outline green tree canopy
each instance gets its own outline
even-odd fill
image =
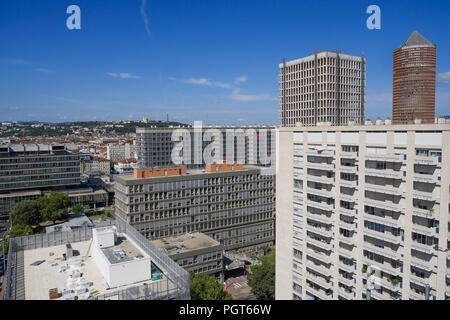
[[[275,263],[269,258],[265,258],[267,259],[262,259],[263,263],[259,266],[254,266],[252,269],[252,274],[248,274],[248,284],[251,288],[252,293],[259,299],[264,300],[273,300],[275,296]]]
[[[67,194],[58,192],[53,192],[53,190],[50,194],[40,198],[37,200],[39,204],[42,217],[45,221],[55,221],[59,219],[64,219],[67,215],[67,209],[70,205],[70,201]]]
[[[72,212],[77,213],[83,213],[84,211],[84,210],[83,206],[79,204],[75,204],[71,209],[72,209]]]
[[[40,212],[39,204],[35,201],[31,200],[25,200],[16,204],[11,214],[11,221],[12,225],[20,224],[21,225],[35,225],[39,223],[42,219]]]
[[[32,229],[29,225],[16,224],[12,226],[9,232],[9,237],[11,238],[28,235],[32,235],[33,234],[33,230]]]
[[[233,300],[231,294],[225,291],[222,284],[218,282],[215,278],[205,275],[201,275],[190,273],[190,286],[191,300]]]

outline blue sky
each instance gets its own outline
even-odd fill
[[[196,119],[212,124],[278,124],[277,74],[278,66],[284,56],[288,60],[299,58],[321,50],[339,50],[354,55],[365,54],[367,61],[367,99],[366,116],[371,118],[391,116],[392,92],[392,51],[404,43],[411,33],[416,30],[437,46],[437,66],[436,115],[450,114],[450,1],[302,1],[202,0],[188,1],[150,0],[69,0],[1,0],[0,5],[0,120],[68,121],[138,119],[145,115],[151,119],[165,119],[168,112],[170,120],[192,123]],[[81,9],[81,30],[68,30],[66,26],[66,7],[76,3]],[[381,30],[368,30],[366,9],[371,3],[381,7]]]

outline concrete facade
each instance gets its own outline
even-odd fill
[[[369,294],[371,299],[414,300],[432,299],[441,300],[450,298],[449,238],[450,132],[450,124],[425,124],[395,125],[379,120],[375,123],[368,122],[363,126],[330,126],[279,128],[277,132],[277,152],[276,243],[276,299],[341,299],[366,299]],[[375,275],[368,276],[370,269],[377,270]]]
[[[340,52],[322,51],[303,58],[281,63],[279,65],[279,99],[280,125],[284,127],[294,126],[299,122],[306,126],[313,126],[320,122],[329,122],[333,125],[345,125],[349,119],[360,125],[364,120],[365,92],[365,58],[353,56]]]
[[[261,175],[261,169],[256,167],[245,167],[241,170],[213,172],[204,172],[192,169],[181,175],[144,178],[136,178],[132,175],[124,175],[117,177],[115,188],[115,217],[129,223],[150,240],[192,232],[202,232],[220,242],[226,250],[235,250],[272,244],[274,243],[274,176],[266,175]]]

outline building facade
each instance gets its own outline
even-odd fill
[[[241,127],[231,126],[227,127],[213,126],[207,126],[198,128],[136,128],[136,140],[137,168],[165,167],[182,164],[172,162],[172,155],[177,141],[184,139],[188,141],[186,150],[181,152],[191,153],[187,157],[183,158],[184,164],[189,168],[200,168],[204,167],[206,163],[203,158],[203,154],[205,150],[211,143],[210,139],[206,138],[205,134],[208,129],[216,130],[221,136],[217,149],[222,151],[221,157],[218,161],[242,163],[246,164],[262,166],[270,166],[274,159],[273,150],[275,143],[275,137],[271,132],[276,128],[272,126],[247,126]],[[180,140],[172,141],[172,135],[176,129],[185,131],[180,136]]]
[[[69,152],[64,145],[27,144],[27,145],[12,144],[0,146],[0,235],[7,230],[9,215],[16,203],[25,200],[34,200],[41,196],[41,190],[47,190],[55,188],[62,188],[74,186],[80,184],[80,160],[79,155]]]
[[[188,233],[201,232],[220,242],[226,250],[242,250],[274,243],[274,189],[274,176],[268,175],[261,175],[261,169],[254,167],[245,167],[241,169],[225,171],[219,171],[215,168],[214,173],[199,169],[183,170],[165,170],[161,177],[159,170],[152,169],[154,177],[137,178],[132,175],[121,175],[116,178],[115,191],[115,218],[126,221],[151,240]]]
[[[102,157],[94,156],[89,156],[89,159],[84,159],[80,161],[80,170],[81,174],[82,174],[88,171],[99,171],[106,175],[109,175],[111,170],[110,163],[111,162],[107,159]]]
[[[418,300],[431,299],[442,300],[450,298],[450,267],[448,250],[450,245],[449,187],[450,183],[450,124],[429,124],[393,125],[388,121],[379,120],[374,124],[367,120],[364,126],[351,125],[338,127],[320,124],[316,127],[301,126],[289,128],[280,128],[277,133],[276,260],[276,299],[328,299],[339,300],[365,299]]]
[[[412,123],[415,118],[421,118],[423,123],[434,123],[435,119],[435,93],[436,71],[436,45],[434,45],[416,31],[414,31],[405,43],[393,52],[393,101],[392,118],[394,124],[401,124]]]
[[[134,158],[136,158],[136,145],[128,143],[120,144],[121,143],[118,143],[114,144],[108,144],[107,147],[107,159],[111,160],[115,162],[118,162],[123,159]]]
[[[279,93],[280,115],[280,125],[284,127],[294,126],[299,122],[306,126],[313,126],[320,122],[329,122],[333,125],[344,125],[350,120],[360,123],[364,120],[365,96],[365,58],[348,55],[340,52],[323,51],[312,54],[306,57],[286,62],[279,64]]]

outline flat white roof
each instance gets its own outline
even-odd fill
[[[49,300],[49,290],[56,287],[61,294],[65,282],[69,277],[71,271],[59,272],[61,265],[68,264],[68,261],[62,261],[62,255],[67,252],[65,244],[51,247],[34,249],[24,251],[24,268],[25,300]],[[88,293],[94,297],[108,293],[108,294],[131,287],[158,282],[161,287],[168,285],[171,289],[176,287],[170,279],[167,285],[165,276],[159,280],[148,280],[112,289],[107,289],[107,285],[93,258],[89,255],[82,263],[80,269],[81,276],[88,282],[93,283],[88,288]],[[88,250],[91,240],[79,242],[71,243],[72,249],[80,254],[74,258],[81,258],[85,256]],[[30,265],[39,260],[44,262],[36,266]],[[62,300],[65,298],[61,296],[58,300]],[[89,254],[93,252],[91,247]]]

